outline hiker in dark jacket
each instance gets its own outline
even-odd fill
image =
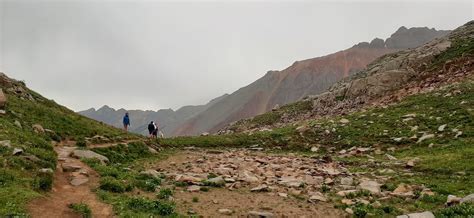
[[[123,118],[123,123],[125,131],[128,131],[128,127],[130,126],[130,120],[128,112],[127,112]]]
[[[153,138],[153,134],[156,128],[156,127],[153,121],[152,120],[148,126],[149,134],[150,138]]]

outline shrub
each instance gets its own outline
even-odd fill
[[[465,204],[460,204],[455,206],[441,209],[435,212],[436,217],[472,217],[474,214],[474,206],[473,204],[463,203]]]
[[[49,191],[52,189],[53,181],[53,174],[47,173],[39,173],[34,180],[34,186],[36,190],[43,191]]]
[[[199,198],[195,196],[195,197],[192,198],[192,202],[196,203],[199,202]]]
[[[70,204],[69,207],[70,208],[75,212],[79,214],[84,218],[91,218],[92,216],[92,212],[88,205],[84,203],[81,203],[77,204]]]
[[[116,193],[122,193],[127,191],[128,190],[127,185],[123,183],[123,182],[111,177],[103,177],[100,181],[100,189]]]
[[[164,188],[160,189],[160,190],[157,196],[160,199],[169,199],[169,197],[173,195],[173,191],[171,189],[167,188]]]
[[[77,147],[87,147],[87,143],[84,137],[81,137],[77,139],[76,144]]]

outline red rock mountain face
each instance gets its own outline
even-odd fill
[[[375,39],[371,43],[363,42],[346,50],[325,56],[296,62],[285,70],[279,71],[270,71],[263,77],[251,84],[233,93],[179,126],[173,131],[171,135],[195,135],[204,132],[215,132],[232,122],[261,114],[270,110],[276,105],[282,105],[294,102],[306,96],[319,94],[323,92],[335,83],[346,77],[363,69],[370,63],[379,57],[399,50],[419,46],[435,38],[446,35],[449,31],[439,31],[426,28],[409,28],[402,27],[387,40]]]

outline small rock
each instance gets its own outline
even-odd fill
[[[101,161],[102,163],[106,163],[110,160],[108,158],[104,156],[89,150],[74,150],[71,156],[79,159],[83,158],[90,159],[97,159]]]
[[[248,214],[248,218],[272,218],[276,216],[273,213],[261,211],[250,211]]]
[[[35,133],[45,133],[45,131],[43,127],[39,124],[34,124],[32,127]]]
[[[404,215],[398,216],[395,218],[435,218],[434,214],[432,212],[428,211],[421,213],[415,213]]]
[[[72,172],[82,169],[82,167],[80,166],[68,163],[64,163],[60,166],[62,166],[63,172]]]
[[[251,192],[265,192],[269,191],[269,187],[268,186],[263,184],[264,185],[260,185],[251,189]]]
[[[189,192],[199,192],[201,187],[196,185],[192,185],[188,187],[187,190]]]
[[[71,185],[75,186],[79,186],[88,182],[90,180],[87,178],[75,178],[71,180],[70,183]]]
[[[401,137],[397,138],[392,139],[396,142],[400,142],[404,139]]]
[[[288,196],[288,194],[286,193],[278,193],[279,196],[285,198],[289,197]]]
[[[201,136],[209,136],[209,133],[208,132],[205,132],[201,133]]]
[[[382,186],[378,182],[371,180],[362,180],[358,187],[359,189],[366,190],[372,193],[377,195],[381,193],[380,187]]]
[[[23,153],[24,152],[23,149],[19,148],[14,148],[13,153],[12,151],[12,155],[19,155]]]
[[[314,146],[312,147],[311,148],[311,152],[318,152],[319,148],[319,147]]]
[[[462,199],[454,195],[448,195],[446,203],[446,205],[451,205],[460,203]]]
[[[220,176],[206,180],[207,183],[209,183],[214,186],[223,186],[227,183],[226,182],[223,178],[222,176]]]
[[[353,214],[354,213],[352,209],[350,208],[346,208],[345,211],[350,214]]]
[[[327,201],[327,199],[323,194],[319,192],[316,192],[312,194],[309,199],[309,202],[314,202],[312,203],[320,201],[325,202]]]
[[[4,141],[0,141],[0,146],[6,147],[9,148],[11,147],[11,141],[9,140],[2,140]]]
[[[414,196],[414,194],[411,186],[407,185],[402,183],[391,193],[390,194],[395,196],[404,197]]]
[[[440,132],[444,131],[447,125],[448,124],[444,124],[438,127],[438,131]]]
[[[22,127],[21,123],[17,120],[15,120],[14,124],[19,128],[21,129]]]
[[[339,121],[339,122],[343,124],[346,124],[351,122],[347,119],[344,118]]]
[[[221,214],[226,215],[230,215],[234,212],[232,210],[228,209],[220,209],[217,211]]]
[[[409,168],[413,168],[415,165],[415,160],[410,160],[406,163],[406,167]]]
[[[354,182],[352,177],[345,177],[341,178],[341,185],[344,185],[349,186],[353,185]]]
[[[52,174],[54,171],[50,168],[43,168],[38,171],[41,173]]]
[[[350,205],[348,206],[353,205],[356,203],[350,199],[342,199],[341,202],[342,203],[346,205]]]
[[[386,157],[390,160],[397,160],[397,158],[389,154],[385,154]]]
[[[460,203],[474,203],[474,194],[469,194],[471,195],[466,196],[460,200]]]
[[[417,143],[420,143],[425,140],[430,139],[435,137],[435,135],[433,134],[426,134],[424,135],[418,139]]]
[[[324,181],[324,184],[328,185],[332,185],[334,183],[333,179],[332,179],[328,177],[328,179],[327,177]]]
[[[351,193],[355,193],[358,191],[356,190],[344,190],[346,191],[341,191],[337,192],[337,195],[342,197],[346,197],[345,196]]]

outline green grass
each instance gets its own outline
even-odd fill
[[[445,51],[435,57],[435,58],[432,62],[430,67],[435,68],[440,66],[446,63],[447,61],[452,60],[456,58],[463,57],[473,57],[474,55],[474,40],[470,39],[461,39],[453,42],[451,46]]]
[[[84,203],[78,203],[74,204],[70,204],[69,207],[70,208],[76,213],[81,215],[84,218],[91,218],[92,216],[92,212],[88,205]]]
[[[12,148],[0,147],[0,161],[2,165],[0,173],[0,216],[26,215],[26,204],[31,200],[50,190],[52,186],[52,175],[39,173],[39,169],[46,168],[55,169],[57,160],[51,141],[59,141],[65,139],[75,139],[102,135],[114,140],[137,138],[138,136],[126,134],[122,131],[89,119],[79,115],[70,110],[55,103],[26,88],[22,82],[13,82],[14,86],[24,91],[18,93],[10,91],[8,87],[1,87],[7,96],[6,114],[0,117],[0,141],[7,140],[11,141]],[[45,129],[49,129],[44,133],[36,133],[33,128],[34,124],[39,124]],[[24,150],[23,154],[15,156],[12,155],[13,148],[20,148]]]

